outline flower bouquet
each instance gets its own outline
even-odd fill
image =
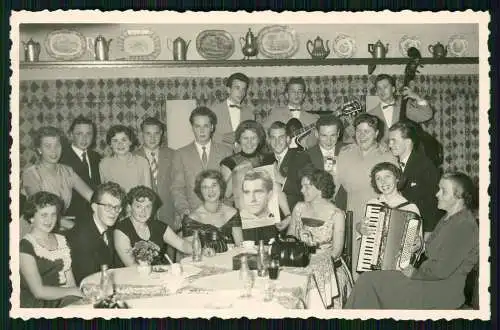
[[[131,251],[132,255],[138,264],[138,269],[139,273],[143,274],[147,274],[151,273],[151,266],[154,260],[158,258],[160,254],[160,247],[153,243],[149,241],[142,240],[135,243]]]

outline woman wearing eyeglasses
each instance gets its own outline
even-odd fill
[[[126,200],[126,205],[128,217],[118,223],[115,228],[114,233],[114,246],[118,255],[125,266],[131,266],[137,263],[131,253],[131,250],[137,242],[146,241],[156,244],[160,251],[159,255],[153,260],[153,264],[167,264],[164,255],[166,251],[167,244],[186,254],[192,254],[192,249],[190,243],[176,235],[172,229],[162,222],[153,219],[154,215],[159,206],[160,202],[155,192],[150,188],[143,186],[138,186],[131,189],[127,195]]]

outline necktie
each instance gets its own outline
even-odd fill
[[[301,108],[295,108],[289,107],[289,111],[301,111]]]
[[[278,165],[279,166],[281,162],[281,156],[278,155],[275,157]]]
[[[110,238],[109,234],[110,234],[108,229],[107,229],[101,234],[103,238],[103,239],[107,246],[108,244],[108,247],[110,242]]]
[[[83,152],[82,155],[82,163],[87,170],[87,171],[89,175],[89,179],[91,176],[91,174],[89,166],[87,159],[87,157],[86,152]]]
[[[399,164],[402,171],[403,170],[404,172],[405,164],[405,163],[400,161],[399,160]]]
[[[208,162],[208,157],[206,151],[206,147],[204,146],[202,146],[202,161],[203,167],[206,167]]]
[[[232,108],[236,108],[241,109],[241,105],[234,104],[230,104],[229,107]]]
[[[150,165],[152,177],[154,185],[156,185],[157,181],[158,170],[158,166],[155,152],[151,152],[151,160]]]
[[[386,109],[387,108],[392,107],[396,104],[394,103],[390,103],[392,104],[387,104],[383,106],[382,105],[382,109]]]

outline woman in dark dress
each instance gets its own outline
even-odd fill
[[[217,241],[217,245],[216,252],[223,252],[227,250],[227,243],[233,243],[239,246],[242,241],[242,232],[239,214],[235,208],[225,205],[222,201],[225,194],[226,184],[220,172],[215,170],[205,170],[197,176],[194,190],[198,197],[202,200],[203,204],[183,219],[183,237],[191,237],[194,230],[199,230],[201,234],[200,237],[204,246],[209,241]]]
[[[166,243],[186,254],[191,254],[192,251],[190,243],[176,235],[172,229],[162,222],[152,219],[158,208],[160,203],[156,194],[152,189],[145,186],[139,186],[131,189],[127,195],[126,201],[127,205],[127,212],[129,216],[117,224],[114,231],[114,240],[115,248],[121,260],[125,266],[130,266],[138,263],[132,255],[131,250],[138,241],[148,241],[157,245],[160,250],[160,254],[153,262],[153,264],[167,264],[164,255],[166,251]]]
[[[241,185],[242,178],[247,171],[253,168],[265,165],[264,160],[264,154],[261,152],[266,142],[266,134],[263,126],[254,120],[245,120],[239,124],[235,132],[235,140],[238,146],[241,151],[222,160],[221,163],[221,172],[225,181],[227,182],[227,188],[225,194],[225,198],[234,200],[234,204],[237,209],[241,209],[241,204],[239,198],[239,192]]]
[[[477,206],[477,191],[471,179],[465,174],[456,172],[444,174],[439,183],[439,190],[436,196],[438,200],[438,207],[446,212],[445,216],[441,219],[425,243],[425,259],[417,269],[411,266],[400,271],[375,271],[364,273],[360,276],[348,300],[345,308],[356,309],[457,309],[464,303],[464,288],[467,275],[478,262],[479,246],[479,231],[473,211]]]
[[[34,193],[28,198],[23,209],[23,215],[31,224],[31,231],[20,240],[20,262],[21,284],[20,306],[24,308],[52,308],[65,306],[79,299],[82,295],[76,285],[71,266],[72,262],[69,248],[64,236],[52,232],[60,218],[64,203],[57,195],[44,191]]]

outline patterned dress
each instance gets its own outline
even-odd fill
[[[333,213],[324,216],[323,219],[315,219],[303,217],[302,214],[306,206],[304,203],[298,203],[294,211],[295,232],[295,236],[300,238],[302,233],[306,232],[310,234],[313,241],[318,247],[316,253],[312,255],[308,270],[314,274],[317,285],[323,300],[326,305],[335,309],[341,309],[349,296],[353,286],[353,280],[350,273],[349,268],[341,257],[334,260],[332,255],[333,243],[332,241],[335,224],[335,218],[344,217],[343,213],[340,209],[336,209]],[[328,284],[329,279],[335,279],[338,293],[331,289],[332,285]]]
[[[43,286],[63,287],[67,286],[66,272],[71,270],[71,261],[70,250],[67,244],[65,236],[55,234],[57,242],[57,248],[53,250],[49,250],[37,243],[36,239],[31,234],[27,234],[20,242],[20,253],[28,254],[34,257],[36,262]],[[33,295],[25,279],[21,273],[21,284],[20,307],[25,308],[55,308],[65,306],[79,299],[78,297],[69,297],[53,300],[45,300],[37,298]]]

